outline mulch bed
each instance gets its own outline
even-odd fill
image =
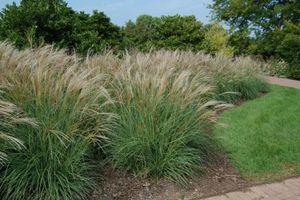
[[[198,199],[221,194],[247,187],[253,184],[243,179],[236,170],[225,155],[219,155],[218,162],[204,168],[204,172],[203,175],[189,180],[189,184],[186,188],[167,180],[159,180],[147,178],[137,178],[132,174],[124,172],[124,171],[108,169],[103,173],[103,180],[99,182],[99,186],[93,194],[93,200],[125,200],[130,199],[153,200],[163,200],[186,199]]]

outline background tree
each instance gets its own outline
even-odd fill
[[[279,44],[276,50],[276,51],[285,61],[289,63],[288,71],[288,75],[293,78],[298,79],[300,80],[300,24],[297,24],[287,23],[285,28],[282,32],[283,36],[282,37],[283,39]]]
[[[202,44],[202,49],[208,53],[213,54],[218,53],[216,52],[221,52],[224,54],[229,55],[233,55],[234,51],[234,49],[233,48],[229,46],[229,35],[227,31],[218,23],[212,23],[214,24],[210,24],[206,25],[203,43]]]
[[[228,44],[229,45],[234,49],[234,54],[239,55],[243,54],[247,54],[251,53],[251,48],[253,43],[253,39],[254,38],[250,37],[250,33],[248,29],[243,29],[245,30],[241,30],[235,31],[236,30],[231,30],[229,35]]]
[[[53,43],[60,47],[68,48],[70,51],[75,49],[81,53],[85,53],[89,51],[97,52],[103,49],[118,45],[121,40],[119,27],[111,23],[109,18],[102,12],[95,12],[91,15],[75,12],[72,8],[68,7],[66,2],[62,0],[22,0],[19,5],[14,4],[8,5],[2,11],[0,15],[0,40],[8,40],[14,43],[17,47],[21,48],[33,45],[39,45],[44,43],[51,44]]]
[[[142,50],[148,50],[151,48],[182,49],[200,50],[204,35],[202,23],[198,21],[194,16],[182,16],[176,15],[172,16],[154,17],[146,15],[141,15],[143,16],[138,17],[135,23],[131,21],[127,23],[123,30],[125,36],[124,41],[127,41],[127,43]]]
[[[157,41],[159,37],[158,32],[157,32],[161,23],[161,19],[157,17],[153,17],[148,15],[142,15],[137,18],[135,23],[131,21],[127,22],[126,25],[123,30],[124,34],[124,41],[126,41],[125,47],[128,48],[137,48],[141,50],[148,50],[153,47],[156,46],[156,41]]]
[[[197,20],[195,16],[182,16],[176,15],[174,16],[165,16],[161,17],[161,23],[158,30],[159,38],[157,46],[161,48],[166,48],[174,50],[175,49],[182,49],[186,50],[188,49],[197,50],[201,50],[201,44],[203,40],[204,36],[203,24]]]
[[[91,15],[81,12],[76,14],[76,18],[75,22],[76,22],[74,33],[75,44],[74,47],[77,51],[81,53],[85,53],[89,51],[91,53],[101,52],[102,50],[114,48],[117,49],[120,47],[122,40],[121,29],[117,26],[111,23],[109,18],[102,12],[94,11]]]
[[[245,44],[248,45],[246,51],[239,51],[240,53],[249,52],[261,55],[266,58],[274,57],[277,58],[281,58],[288,62],[290,66],[289,75],[292,77],[297,77],[297,74],[293,75],[293,73],[297,73],[300,69],[299,56],[298,52],[300,51],[299,38],[299,34],[298,29],[300,21],[300,1],[294,0],[262,0],[264,1],[256,0],[213,0],[213,4],[211,5],[215,18],[225,21],[235,32],[231,42],[235,45],[236,49],[241,49],[245,48]],[[240,38],[244,42],[237,42]],[[248,36],[244,34],[248,32]],[[248,40],[249,37],[253,39]]]
[[[227,22],[230,26],[239,30],[244,29],[252,29],[257,33],[261,33],[261,34],[275,30],[284,28],[285,24],[285,21],[289,21],[292,23],[299,23],[299,12],[300,2],[296,0],[236,0],[213,0],[212,8],[216,17]]]
[[[39,44],[43,42],[48,43],[58,43],[60,46],[69,47],[73,46],[74,41],[72,37],[72,33],[74,29],[74,24],[75,12],[71,8],[67,7],[66,3],[60,0],[54,0],[50,1],[44,0],[22,0],[19,6],[14,3],[11,5],[7,5],[5,9],[1,12],[0,17],[1,24],[0,35],[1,39],[7,39],[14,43],[16,46],[21,47],[28,46],[30,41],[35,44]]]

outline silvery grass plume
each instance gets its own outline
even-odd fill
[[[0,154],[0,165],[4,165],[7,160],[7,151],[12,150],[19,150],[25,147],[22,141],[15,137],[15,126],[25,124],[33,127],[37,126],[35,121],[32,119],[24,117],[22,117],[19,111],[15,105],[11,103],[0,100]]]
[[[112,114],[98,112],[100,108],[113,102],[104,86],[107,84],[106,76],[100,73],[96,73],[96,69],[89,69],[82,66],[81,59],[73,55],[69,56],[61,50],[57,50],[50,46],[39,48],[34,50],[28,49],[21,51],[16,50],[7,44],[3,44],[0,48],[0,66],[1,84],[8,98],[20,106],[28,106],[29,103],[34,103],[37,108],[45,106],[52,106],[63,115],[65,109],[77,116],[78,120],[86,118],[88,116],[95,119],[95,115],[102,115],[110,119],[114,118]],[[92,134],[95,130],[84,130],[84,134]],[[97,128],[101,130],[105,128],[101,126]],[[102,101],[102,105],[98,104]]]
[[[55,49],[51,46],[41,47],[36,49],[16,50],[7,44],[0,44],[0,82],[3,92],[2,99],[13,103],[23,111],[25,115],[36,120],[38,128],[21,127],[16,136],[26,148],[18,151],[6,153],[10,163],[1,174],[0,194],[5,198],[20,199],[73,199],[87,199],[90,192],[94,186],[94,180],[91,175],[93,168],[89,160],[89,152],[93,145],[102,143],[106,136],[111,130],[116,116],[106,110],[113,102],[106,88],[107,80],[106,76],[93,69],[83,67],[82,60],[75,55],[67,55],[64,51]]]
[[[216,88],[215,93],[217,94],[217,98],[231,103],[235,103],[240,100],[247,100],[255,98],[261,93],[268,92],[269,88],[268,84],[264,80],[262,71],[261,70],[261,63],[252,59],[249,57],[244,57],[230,58],[225,56],[221,54],[218,54],[208,63],[206,71],[212,76],[211,83]]]
[[[132,70],[142,65],[144,69],[150,68],[154,68],[158,66],[163,66],[167,70],[175,70],[177,74],[187,70],[194,75],[205,74],[205,76],[201,76],[201,82],[210,85],[214,94],[215,98],[229,102],[234,103],[240,99],[250,99],[256,97],[260,92],[264,92],[268,90],[268,86],[263,79],[263,74],[261,69],[262,63],[255,60],[249,57],[238,57],[234,58],[226,56],[222,54],[218,54],[214,56],[208,55],[202,52],[180,51],[178,50],[174,51],[161,50],[157,51],[152,51],[148,53],[135,52],[128,52],[118,57],[110,53],[89,57],[85,61],[86,65],[92,68],[96,68],[97,71],[104,72],[109,75],[112,80],[114,75],[120,70],[122,70],[122,65],[131,66]]]

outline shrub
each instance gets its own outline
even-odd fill
[[[110,102],[109,96],[104,88],[105,83],[102,75],[93,73],[93,71],[82,67],[75,56],[68,56],[63,52],[54,50],[50,47],[45,47],[34,50],[29,49],[19,52],[8,45],[2,44],[0,48],[0,84],[3,89],[2,99],[12,102],[23,111],[27,118],[32,118],[36,121],[37,127],[11,124],[14,131],[14,135],[23,142],[24,149],[10,149],[6,151],[8,164],[0,173],[0,194],[5,199],[87,199],[87,195],[93,187],[93,180],[91,174],[93,168],[88,159],[88,152],[91,145],[100,140],[109,128],[109,121],[113,115],[101,112],[101,104]]]

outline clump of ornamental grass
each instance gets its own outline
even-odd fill
[[[266,62],[268,63],[265,63],[262,65],[261,66],[262,71],[267,75],[270,76],[287,77],[288,77],[288,70],[289,66],[288,65],[285,61],[276,59],[271,59]]]
[[[110,125],[113,115],[102,111],[103,107],[112,102],[105,88],[106,81],[104,76],[89,69],[82,67],[76,56],[68,56],[62,51],[58,51],[49,46],[36,49],[27,49],[23,51],[18,51],[6,44],[0,44],[0,84],[3,91],[1,99],[15,104],[27,118],[34,119],[36,126],[32,126],[10,123],[7,129],[14,130],[14,137],[22,142],[23,149],[9,149],[5,151],[8,164],[0,171],[0,195],[5,199],[41,199],[45,200],[64,199],[87,199],[89,193],[95,184],[91,175],[93,168],[88,159],[88,153],[91,146],[101,140],[110,129]]]
[[[194,74],[189,70],[179,70],[175,68],[170,68],[167,62],[156,62],[148,55],[139,54],[134,56],[126,55],[123,62],[118,71],[114,74],[113,89],[114,96],[116,100],[114,111],[119,116],[118,121],[118,125],[115,129],[114,135],[110,133],[107,145],[109,158],[115,167],[126,169],[134,172],[138,175],[143,176],[165,177],[182,184],[186,184],[186,178],[199,170],[204,162],[208,161],[212,154],[213,144],[207,131],[214,114],[213,110],[207,108],[210,106],[218,108],[225,107],[220,102],[210,101],[209,97],[212,89],[210,86],[202,82],[206,75],[201,73]]]
[[[238,101],[252,99],[256,97],[261,93],[268,91],[268,86],[264,80],[261,68],[262,63],[248,57],[238,57],[234,58],[219,54],[213,56],[200,52],[196,53],[189,51],[171,51],[161,50],[159,51],[154,51],[149,53],[133,52],[128,53],[118,58],[110,53],[98,56],[91,57],[86,60],[87,66],[98,69],[98,71],[104,72],[111,75],[115,74],[124,64],[130,62],[130,65],[143,65],[144,68],[162,65],[171,70],[181,71],[188,70],[194,75],[200,73],[205,74],[202,81],[212,86],[214,94],[214,98],[235,104]]]
[[[169,51],[161,50],[148,53],[134,52],[128,52],[118,57],[110,53],[88,57],[84,62],[86,67],[108,75],[110,82],[109,88],[117,103],[113,112],[119,115],[118,126],[109,137],[108,148],[108,155],[114,166],[127,169],[141,175],[150,175],[160,177],[167,177],[181,183],[185,182],[186,178],[195,172],[203,162],[211,156],[208,152],[212,145],[206,129],[210,127],[211,112],[215,109],[213,103],[207,103],[215,98],[224,101],[234,103],[240,99],[247,100],[255,97],[261,92],[267,90],[267,86],[263,80],[257,63],[248,58],[239,58],[235,59],[221,55],[211,56],[200,52],[196,53],[189,51]],[[205,105],[211,105],[209,109]]]
[[[161,62],[168,63],[169,67],[174,67],[180,70],[189,69],[192,73],[196,74],[200,72],[206,74],[210,79],[202,80],[214,87],[214,91],[215,95],[214,98],[231,103],[235,103],[240,100],[247,100],[255,98],[261,93],[268,91],[268,86],[264,80],[261,68],[262,63],[248,57],[238,57],[234,58],[219,54],[213,56],[200,52],[196,53],[189,51],[176,51],[172,52],[168,51],[157,51],[150,55],[152,63]]]
[[[7,152],[20,150],[20,149],[24,148],[24,145],[22,141],[15,137],[15,136],[18,131],[18,127],[21,125],[35,126],[35,124],[34,120],[27,118],[23,117],[21,113],[15,105],[11,103],[0,100],[0,154],[0,170],[6,164],[7,158]]]
[[[265,81],[262,74],[261,69],[260,63],[248,57],[240,57],[233,59],[219,54],[209,61],[207,70],[212,77],[212,84],[215,85],[216,90],[215,91],[217,99],[232,103],[235,103],[240,100],[247,100],[256,98],[261,93],[267,92],[269,90],[269,86]]]
[[[119,116],[118,125],[110,136],[107,144],[108,156],[115,167],[126,169],[142,176],[148,175],[159,177],[166,177],[180,183],[185,183],[187,177],[195,173],[202,165],[206,161],[212,158],[213,144],[208,133],[215,111],[226,106],[218,101],[213,101],[214,98],[228,102],[235,102],[239,99],[252,99],[267,87],[261,76],[255,62],[247,58],[239,58],[235,61],[228,57],[220,55],[214,57],[201,53],[178,51],[169,51],[161,50],[148,53],[134,52],[127,53],[118,58],[111,54],[90,57],[84,61],[89,68],[108,74],[112,83],[109,87],[117,103],[112,111]]]

